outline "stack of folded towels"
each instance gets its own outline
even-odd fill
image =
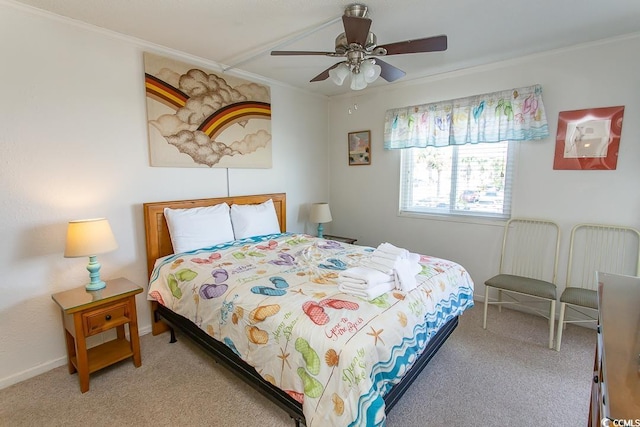
[[[395,288],[395,280],[393,275],[384,273],[375,269],[363,267],[353,267],[340,272],[339,277],[339,283],[338,287],[340,291],[349,294],[358,296],[369,299],[374,299],[383,294]]]
[[[422,269],[419,263],[419,255],[411,253],[405,249],[397,247],[389,243],[381,243],[373,252],[371,257],[363,261],[362,266],[350,268],[341,272],[339,276],[339,289],[343,292],[371,299],[375,298],[395,288],[407,292],[413,289],[417,286],[416,276]]]

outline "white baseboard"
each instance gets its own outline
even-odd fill
[[[44,363],[28,369],[0,380],[0,389],[8,387],[12,385],[36,376],[58,367],[67,364],[67,357],[65,356]]]
[[[67,357],[65,356],[54,359],[10,376],[0,379],[0,390],[10,386],[42,374],[56,368],[67,364]],[[139,329],[139,335],[141,336],[152,332],[151,325],[148,325]]]

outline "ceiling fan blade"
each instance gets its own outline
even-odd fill
[[[380,76],[388,82],[392,82],[396,80],[405,76],[406,74],[405,72],[383,61],[376,57],[375,63],[381,67],[381,71]]]
[[[370,27],[372,22],[371,19],[358,17],[343,16],[342,19],[348,44],[356,43],[361,46],[365,46],[368,36]]]
[[[329,71],[335,68],[344,62],[339,62],[328,68],[318,75],[312,79],[311,78],[310,82],[314,82],[326,80],[329,76]]]
[[[278,56],[301,55],[312,55],[331,56],[335,56],[336,52],[330,52],[310,51],[271,51],[271,55],[274,56]]]
[[[445,35],[438,36],[392,43],[379,46],[375,49],[383,48],[387,51],[386,55],[417,53],[439,51],[443,51],[447,49],[447,36]]]

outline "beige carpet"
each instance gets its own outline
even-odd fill
[[[596,333],[592,330],[570,325],[564,333],[561,353],[547,349],[547,325],[545,319],[511,310],[497,311],[496,307],[490,307],[487,331],[482,329],[482,305],[478,304],[461,318],[460,325],[389,415],[387,422],[388,427],[431,426],[584,426],[587,422]],[[287,414],[216,363],[187,339],[178,335],[178,344],[168,344],[168,334],[141,337],[142,366],[136,369],[129,360],[92,374],[89,393],[80,394],[76,375],[68,375],[66,365],[0,391],[0,426],[294,426]]]

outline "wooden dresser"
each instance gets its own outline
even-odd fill
[[[640,426],[640,277],[598,273],[598,290],[599,314],[598,335],[589,422],[589,426],[620,425]],[[612,422],[617,419],[623,423]]]

